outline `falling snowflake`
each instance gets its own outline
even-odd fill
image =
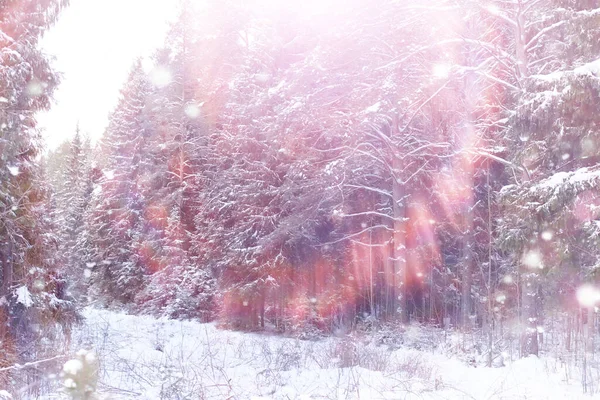
[[[158,66],[151,71],[149,75],[150,76],[150,80],[155,87],[160,88],[166,87],[168,85],[172,82],[172,77],[171,72],[167,69],[163,67]]]
[[[36,80],[31,80],[27,86],[27,94],[32,97],[35,97],[40,96],[44,93],[45,85],[42,83]]]
[[[185,108],[184,113],[185,111],[186,116],[187,116],[192,119],[198,118],[200,115],[200,109],[198,105],[194,104],[188,104]]]
[[[543,240],[548,241],[552,240],[554,235],[552,231],[550,230],[546,230],[542,232],[541,237]]]
[[[600,301],[600,292],[596,287],[586,284],[578,288],[576,295],[578,302],[583,306],[587,307],[591,307]]]
[[[543,266],[542,257],[539,251],[537,250],[530,250],[524,255],[522,259],[522,263],[529,268],[534,269],[543,269]]]
[[[596,145],[593,139],[589,138],[582,139],[581,146],[583,154],[583,155],[587,157],[592,156],[596,153],[597,149],[596,150]]]

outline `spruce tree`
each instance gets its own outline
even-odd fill
[[[94,194],[90,219],[91,238],[93,249],[93,267],[91,281],[95,295],[107,303],[117,302],[132,303],[137,293],[141,290],[146,272],[146,266],[142,263],[141,251],[145,227],[144,210],[145,200],[141,194],[140,182],[144,172],[143,164],[146,156],[146,144],[149,131],[146,112],[149,83],[139,60],[132,69],[127,82],[121,92],[121,99],[111,116],[108,128],[100,145],[107,158],[97,189]]]
[[[66,1],[26,0],[0,2],[0,95],[0,239],[0,360],[0,364],[25,361],[43,357],[51,349],[32,345],[44,337],[53,338],[58,334],[56,322],[68,324],[73,322],[75,314],[69,310],[69,301],[60,301],[64,293],[61,289],[64,283],[57,271],[55,253],[57,238],[52,232],[55,228],[49,218],[48,191],[37,160],[40,150],[41,139],[36,129],[35,112],[49,108],[50,97],[58,81],[47,60],[37,47],[38,41],[45,30],[55,21],[60,10],[66,5]],[[28,377],[15,375],[11,382],[20,387],[19,379]],[[4,371],[0,376],[0,383],[6,383],[8,378]]]
[[[85,263],[84,258],[85,249],[82,245],[81,241],[84,236],[85,230],[84,218],[89,201],[89,193],[86,193],[86,182],[89,175],[87,168],[88,163],[86,159],[87,155],[84,150],[84,144],[78,126],[75,135],[70,144],[70,148],[66,158],[63,173],[64,188],[58,197],[60,204],[56,205],[62,210],[60,221],[62,232],[60,251],[63,258],[65,273],[72,277],[70,290],[75,296],[80,297],[83,291],[82,283]]]

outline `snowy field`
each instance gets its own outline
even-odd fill
[[[95,349],[101,363],[100,389],[102,398],[109,399],[413,399],[557,399],[600,398],[595,387],[588,388],[588,394],[583,393],[579,370],[550,358],[532,358],[520,360],[498,368],[473,367],[462,361],[447,356],[452,349],[452,340],[460,341],[458,336],[449,336],[438,351],[413,349],[420,335],[428,334],[417,330],[399,333],[406,344],[394,350],[388,345],[377,344],[375,336],[334,337],[315,341],[221,330],[214,325],[158,319],[146,316],[132,316],[105,311],[89,309],[85,311],[86,321],[78,330],[73,341],[73,348]]]

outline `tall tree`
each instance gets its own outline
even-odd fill
[[[85,226],[84,219],[89,203],[91,194],[88,188],[89,171],[88,166],[89,151],[85,150],[85,144],[77,125],[75,135],[71,141],[69,151],[66,157],[63,173],[63,191],[56,196],[56,201],[61,204],[56,204],[60,214],[59,223],[62,229],[62,234],[60,246],[60,252],[63,258],[65,273],[72,277],[72,284],[70,290],[79,298],[84,292],[83,284],[86,259],[85,258],[86,249],[84,240],[85,234]]]
[[[35,113],[49,107],[50,97],[58,81],[47,60],[37,47],[38,40],[44,31],[55,21],[60,10],[66,5],[67,1],[27,0],[25,1],[0,1],[0,238],[0,364],[28,360],[44,354],[43,346],[30,346],[43,337],[50,337],[56,333],[56,323],[70,321],[72,314],[64,313],[62,319],[53,319],[66,309],[68,302],[55,301],[62,295],[54,257],[56,239],[51,232],[52,226],[48,218],[47,197],[47,188],[36,160],[40,149],[40,136],[36,130]],[[0,383],[8,383],[6,373],[1,372]],[[19,387],[19,376],[13,376],[11,381]]]
[[[543,305],[551,300],[562,299],[562,304],[573,305],[569,298],[573,298],[576,287],[583,281],[595,281],[597,259],[594,255],[597,249],[594,206],[597,196],[597,180],[595,174],[597,137],[595,133],[598,111],[595,106],[599,86],[597,53],[600,31],[597,27],[600,16],[597,2],[584,2],[555,1],[539,3],[521,3],[517,9],[523,31],[520,53],[520,69],[522,94],[519,98],[508,134],[512,162],[523,165],[528,173],[520,175],[513,185],[504,189],[502,199],[507,214],[515,216],[504,220],[501,239],[503,247],[511,251],[515,264],[520,264],[519,274],[524,319],[528,321],[526,338],[523,343],[523,354],[538,353],[537,328],[542,325]]]
[[[93,246],[93,257],[92,284],[95,291],[106,303],[114,301],[125,303],[133,302],[136,294],[141,290],[146,272],[142,257],[143,235],[147,228],[144,212],[145,200],[141,194],[141,182],[145,175],[146,148],[149,131],[147,112],[147,104],[150,85],[139,60],[132,69],[127,82],[121,92],[121,99],[111,116],[107,131],[100,146],[107,157],[107,162],[103,169],[103,175],[93,198],[91,217],[91,234]]]

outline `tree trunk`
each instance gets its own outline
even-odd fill
[[[408,292],[407,287],[406,245],[405,228],[405,194],[399,178],[400,167],[398,157],[394,157],[393,168],[397,175],[396,177],[393,177],[393,206],[394,226],[392,259],[393,257],[394,266],[393,270],[398,277],[398,282],[400,297],[401,318],[403,322],[409,322],[409,316],[407,306],[407,296]]]
[[[12,244],[9,240],[7,247],[5,251],[0,252],[0,261],[2,264],[2,285],[0,285],[0,297],[4,297],[8,298],[13,282],[13,267],[11,257],[12,259]]]
[[[524,8],[521,0],[518,0],[518,6],[516,20],[517,23],[515,29],[515,39],[516,59],[517,63],[516,67],[518,74],[519,78],[526,78],[528,75],[528,59],[526,50],[525,35],[525,16],[523,12]]]
[[[487,302],[488,333],[488,367],[492,368],[493,358],[493,338],[495,325],[494,322],[495,317],[493,309],[493,302],[492,297],[495,289],[492,284],[492,271],[493,257],[492,250],[494,241],[493,240],[492,211],[491,204],[492,204],[490,174],[490,160],[487,160],[487,167],[486,181],[487,189],[487,201],[488,249],[488,260],[487,283]]]
[[[263,330],[265,326],[265,294],[263,293],[260,300],[260,326]]]
[[[393,242],[390,247],[387,248],[388,256],[388,266],[390,273],[389,281],[387,283],[387,312],[388,318],[396,315],[397,309],[397,281],[395,265],[396,264],[393,259],[394,254],[393,247]]]
[[[463,249],[463,259],[462,282],[461,322],[464,328],[468,328],[470,319],[472,305],[471,302],[471,294],[474,256],[473,258],[473,212],[470,202],[467,208],[466,215],[465,234],[464,232],[465,241]]]
[[[537,278],[537,274],[533,272],[527,272],[522,275],[521,285],[522,301],[525,320],[521,341],[521,356],[526,357],[530,355],[538,355],[539,351],[539,347],[537,330],[538,318],[538,287],[539,283]]]

